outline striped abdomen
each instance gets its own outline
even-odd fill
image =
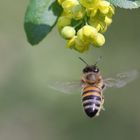
[[[83,89],[82,98],[83,105],[85,113],[90,117],[94,117],[95,116],[100,112],[102,100],[101,93],[100,89],[94,86],[90,86],[86,87]]]

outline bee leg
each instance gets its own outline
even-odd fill
[[[102,99],[101,109],[105,111],[105,109],[103,105],[104,105],[104,96]]]
[[[105,111],[104,105],[103,107],[102,105],[102,110]]]
[[[105,89],[105,84],[104,85],[103,83],[102,90]]]
[[[100,108],[97,113],[96,116],[99,116],[101,108]]]
[[[98,117],[100,113],[99,112],[95,115]]]

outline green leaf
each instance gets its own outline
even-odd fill
[[[140,0],[106,0],[115,6],[117,6],[121,8],[130,9],[139,8],[140,6]]]
[[[44,39],[52,29],[56,23],[57,19],[60,15],[62,10],[58,3],[57,4],[56,0],[31,0],[29,6],[27,8],[25,15],[24,27],[29,43],[33,45],[37,44]]]

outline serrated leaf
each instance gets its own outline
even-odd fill
[[[52,29],[54,26],[56,22],[58,17],[60,16],[61,12],[61,8],[55,0],[31,0],[28,7],[27,8],[25,15],[24,27],[29,43],[33,45],[37,44],[44,39]]]
[[[112,5],[117,6],[121,8],[130,9],[139,8],[140,6],[140,0],[106,0],[112,4]]]

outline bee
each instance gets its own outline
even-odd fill
[[[103,92],[102,92],[105,87],[105,86],[102,76],[101,76],[99,68],[95,65],[98,63],[96,63],[93,65],[88,65],[83,59],[79,57],[81,61],[82,60],[87,66],[83,69],[83,74],[81,79],[82,87],[82,91],[81,89],[82,95],[82,102],[85,113],[90,117],[98,116],[101,110],[105,108],[103,106],[104,102]]]
[[[92,118],[100,115],[101,110],[104,110],[104,98],[103,91],[108,88],[113,87],[119,88],[123,87],[128,83],[132,81],[137,78],[138,74],[138,71],[136,70],[132,70],[130,71],[117,74],[115,78],[103,78],[98,67],[97,66],[97,62],[101,59],[98,59],[94,65],[90,65],[81,58],[80,57],[78,58],[82,61],[87,65],[83,68],[82,73],[83,73],[82,75],[81,82],[57,82],[50,85],[48,86],[51,87],[53,89],[60,91],[64,93],[71,93],[74,91],[75,93],[75,89],[79,89],[79,87],[81,87],[81,91],[82,103],[84,111],[88,117]]]

